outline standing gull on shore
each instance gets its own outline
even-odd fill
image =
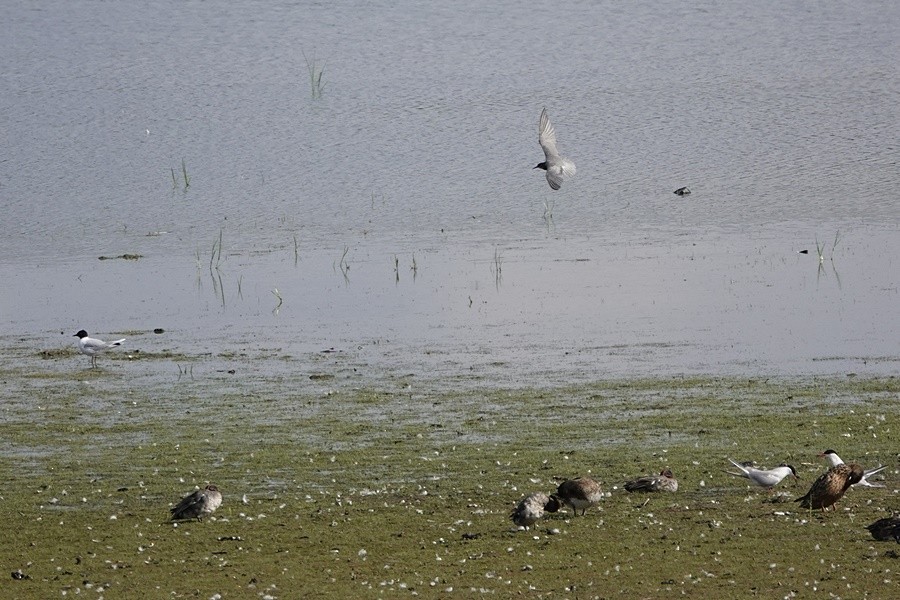
[[[78,337],[77,346],[80,352],[90,357],[92,367],[96,366],[96,359],[97,355],[110,349],[121,345],[125,341],[126,337],[109,343],[99,339],[89,337],[86,331],[82,329],[77,332],[73,337]]]

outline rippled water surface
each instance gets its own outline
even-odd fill
[[[246,352],[264,372],[316,371],[321,350],[334,348],[361,377],[399,376],[454,383],[539,384],[645,374],[710,373],[783,374],[896,373],[900,362],[900,209],[897,202],[900,81],[896,64],[900,23],[898,3],[751,5],[728,3],[568,3],[553,14],[512,3],[395,3],[191,2],[117,3],[78,1],[8,6],[0,39],[0,123],[7,139],[0,154],[4,236],[0,237],[0,311],[7,342],[48,349],[66,346],[80,327],[103,337],[129,332],[129,348],[217,357]],[[578,164],[578,176],[555,193],[533,166],[544,158],[537,143],[537,120],[547,106],[563,152]],[[311,60],[324,69],[322,97],[313,99],[307,65]],[[671,191],[686,184],[694,193],[679,199]],[[97,259],[137,254],[140,260]]]

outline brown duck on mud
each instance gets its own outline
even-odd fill
[[[628,482],[624,484],[624,489],[629,492],[675,492],[678,488],[678,482],[674,477],[672,472],[668,467],[661,471],[659,475],[651,476],[645,476]]]
[[[551,496],[542,492],[535,492],[522,499],[510,516],[515,525],[527,528],[533,525],[539,520],[544,517],[545,512],[554,513],[558,511],[560,507],[559,499],[555,496]]]
[[[573,510],[573,516],[577,514],[577,510],[581,510],[581,515],[585,514],[586,509],[598,504],[603,495],[600,485],[598,482],[588,477],[580,477],[575,479],[565,481],[558,486],[556,495],[563,504],[570,506]]]
[[[831,468],[814,482],[807,494],[795,500],[802,508],[826,510],[842,498],[848,488],[862,479],[864,475],[863,467],[855,463],[838,465]]]

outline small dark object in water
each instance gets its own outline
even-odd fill
[[[801,254],[807,254],[810,252],[807,250],[802,250],[797,253]]]
[[[143,258],[143,255],[130,253],[120,255],[116,256],[100,256],[98,260],[110,260],[119,259],[135,261]]]
[[[883,518],[876,521],[866,527],[870,532],[873,538],[879,541],[895,541],[900,544],[900,516],[894,516]]]
[[[163,334],[165,330],[162,328],[157,328],[152,331],[156,334]]]
[[[683,196],[691,194],[691,191],[686,187],[682,187],[675,190],[674,194],[678,196]]]

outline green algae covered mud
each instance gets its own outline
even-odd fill
[[[838,377],[781,380],[684,378],[601,381],[567,388],[481,390],[472,386],[415,393],[407,383],[321,387],[334,382],[328,371],[271,376],[235,373],[186,357],[131,357],[123,356],[85,370],[73,355],[9,357],[0,370],[0,462],[5,475],[0,501],[8,530],[0,542],[4,598],[212,598],[478,597],[588,598],[749,597],[891,597],[897,592],[898,545],[872,540],[864,526],[900,508],[896,426],[900,405],[900,380]],[[516,530],[508,515],[527,492],[552,492],[561,480],[586,474],[601,482],[606,497],[583,518],[565,510],[538,522],[531,530]],[[851,488],[833,512],[810,512],[793,503],[828,466],[816,454],[828,448],[869,468],[886,464],[880,488]],[[215,483],[225,496],[221,508],[201,521],[168,522],[169,509],[190,491]],[[795,466],[801,480],[786,479],[770,492],[728,474],[728,458],[771,467],[785,461]],[[634,495],[622,491],[625,480],[671,467],[680,484],[676,494]],[[162,373],[140,368],[141,361],[169,365]]]

